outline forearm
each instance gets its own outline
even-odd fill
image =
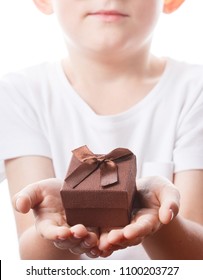
[[[34,226],[25,231],[20,237],[19,240],[19,247],[21,259],[28,260],[60,260],[75,260],[79,259],[79,255],[72,254],[69,250],[63,250],[56,248],[52,242],[41,237],[36,231]]]
[[[203,259],[203,226],[194,222],[185,219],[179,216],[177,216],[172,222],[167,225],[163,225],[159,231],[153,235],[146,238],[143,244],[144,247],[151,259],[193,259],[191,260],[198,259]]]

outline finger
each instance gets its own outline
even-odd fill
[[[139,244],[140,242],[140,238],[141,238],[150,234],[151,234],[157,230],[161,225],[160,221],[158,219],[156,210],[155,209],[153,213],[152,210],[149,214],[147,209],[143,209],[139,211],[132,221],[131,224],[127,225],[124,229],[124,237],[129,240],[134,240],[135,243]]]
[[[94,248],[97,252],[97,253],[95,252],[89,253],[95,256],[101,253],[99,252],[98,252],[98,248],[96,249],[98,242],[98,237],[96,233],[95,232],[91,232],[87,231],[87,229],[82,225],[78,225],[74,227],[74,230],[75,232],[77,228],[77,234],[73,236],[81,237],[80,238],[80,242],[71,247],[71,251],[76,254],[80,254],[88,252],[91,252],[93,248]],[[84,235],[78,234],[78,231],[79,227],[84,227],[85,231],[83,231]],[[72,228],[71,230],[73,230]]]
[[[52,241],[59,240],[64,240],[71,236],[72,236],[72,234],[69,227],[64,225],[60,226],[53,220],[48,218],[43,220],[37,219],[36,222],[36,229],[39,234],[44,238]]]
[[[108,240],[107,238],[108,236],[108,232],[101,232],[99,240],[99,244],[98,245],[99,249],[103,251],[104,250],[108,250],[111,246],[111,245]]]
[[[40,194],[39,190],[39,186],[40,182],[38,183],[30,184],[24,188],[13,197],[13,205],[14,207],[18,212],[25,213],[29,212],[30,209],[33,208],[37,205],[42,202],[43,198]]]
[[[123,229],[118,229],[112,230],[108,233],[109,232],[102,233],[100,237],[99,246],[98,245],[99,248],[102,252],[101,257],[106,257],[112,254],[113,252],[118,250],[128,248],[126,247],[137,245],[141,243],[143,238],[141,237],[137,237],[131,240],[131,239],[126,238],[126,237],[124,234],[124,229],[122,228]]]
[[[100,257],[102,252],[96,247],[94,249],[93,247],[90,251],[86,252],[86,255],[91,258],[95,258]]]
[[[110,251],[106,251],[102,252],[102,255],[101,253],[100,257],[105,258],[110,256],[110,254],[111,256],[114,251],[108,250]]]
[[[123,233],[123,229],[114,229],[116,230],[111,230],[108,235],[107,239],[110,244],[115,245],[121,243],[123,241],[124,241],[125,238]]]
[[[123,234],[122,229],[114,229],[109,231],[109,232],[104,229],[101,232],[100,238],[99,241],[99,246],[98,244],[99,249],[103,251],[107,251],[113,248],[112,247],[112,246],[117,244],[121,242],[122,239],[123,241]]]
[[[17,194],[13,197],[12,202],[13,206],[15,210],[21,213],[28,213],[30,211],[31,207],[31,203],[30,196],[28,194],[24,193],[25,194]]]
[[[52,179],[48,179],[36,182],[37,183],[30,184],[25,187],[13,197],[13,205],[14,207],[18,212],[25,213],[29,212],[30,209],[32,209],[43,201],[43,190],[48,186],[50,187],[48,188],[57,187],[58,190],[63,182],[61,180],[54,178],[50,178]]]
[[[76,238],[72,236],[69,237],[65,239],[64,240],[59,238],[59,239],[54,241],[54,245],[58,248],[64,250],[70,249],[78,245],[81,241],[81,239],[80,238]]]
[[[81,245],[84,248],[89,249],[94,247],[98,245],[98,238],[96,234],[92,232],[90,232],[84,239]]]
[[[170,185],[171,186],[165,187],[164,187],[160,193],[160,198],[159,196],[161,207],[160,205],[159,214],[159,218],[161,222],[161,223],[166,224],[170,222],[178,213],[180,204],[180,196],[178,190],[174,187]]]
[[[88,234],[87,230],[86,229],[83,225],[77,225],[70,228],[69,227],[70,234],[67,236],[60,234],[62,235],[58,235],[58,237],[56,241],[54,242],[55,246],[61,249],[69,249],[73,248],[77,246],[82,242],[83,238],[85,238]]]
[[[87,232],[91,232],[95,233],[95,234],[99,239],[100,233],[100,229],[97,227],[87,227],[85,228],[89,231]]]
[[[71,230],[72,234],[75,238],[83,238],[87,236],[88,235],[88,231],[86,227],[85,226],[81,224],[77,224],[77,225],[72,226],[70,230]]]
[[[138,187],[141,191],[142,192],[146,189],[150,189],[155,193],[160,206],[159,217],[161,223],[165,224],[169,223],[172,218],[176,216],[179,210],[179,206],[180,196],[178,191],[172,183],[172,182],[167,179],[163,177],[157,176],[151,176],[153,177],[148,177],[142,178],[137,181],[137,185]]]
[[[72,236],[65,240],[58,240],[54,242],[55,246],[61,249],[69,249],[72,253],[77,254],[89,253],[92,257],[96,257],[97,254],[97,257],[100,253],[99,249],[97,248],[96,248],[98,241],[97,237],[94,232],[89,232],[88,235],[83,238],[77,238],[73,236]]]
[[[90,256],[94,258],[100,256],[101,252],[96,246],[90,249],[89,247],[88,249],[83,247],[79,245],[77,246],[76,246],[72,248],[68,249],[74,254],[78,254],[77,255],[79,254],[80,255],[85,253],[90,255]]]

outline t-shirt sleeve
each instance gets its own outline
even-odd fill
[[[203,90],[198,95],[193,101],[184,113],[183,116],[178,124],[177,132],[176,143],[173,156],[175,165],[175,172],[183,171],[186,170],[203,169]]]
[[[50,149],[46,134],[40,121],[38,112],[34,106],[34,102],[30,88],[22,78],[10,76],[3,78],[0,82],[0,145],[0,180],[5,179],[4,164],[4,160],[17,157],[33,155],[37,155],[51,157]]]

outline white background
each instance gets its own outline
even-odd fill
[[[12,71],[47,60],[57,60],[65,54],[65,49],[63,43],[63,39],[55,20],[54,16],[45,16],[36,10],[31,0],[0,0],[0,76],[8,72]],[[186,0],[186,3],[182,6],[180,10],[171,15],[163,15],[160,20],[155,33],[152,49],[155,54],[160,55],[168,56],[193,63],[199,63],[203,64],[203,0]],[[0,186],[0,259],[5,259],[14,260],[18,258],[17,244],[12,209],[6,183],[5,180]]]

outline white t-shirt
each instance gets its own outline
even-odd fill
[[[145,98],[125,112],[116,115],[102,116],[95,113],[74,90],[64,74],[61,63],[46,63],[28,68],[19,72],[6,75],[0,82],[0,130],[1,134],[0,141],[0,173],[3,179],[4,173],[3,160],[11,158],[32,155],[38,155],[52,158],[56,177],[64,178],[71,156],[71,151],[79,146],[86,145],[95,153],[107,153],[117,147],[126,147],[136,154],[138,168],[137,177],[152,175],[163,175],[172,180],[173,173],[185,170],[196,169],[203,169],[203,67],[174,61],[169,59],[165,70],[159,82]],[[134,248],[129,250],[134,253]],[[131,258],[128,254],[126,258]]]

